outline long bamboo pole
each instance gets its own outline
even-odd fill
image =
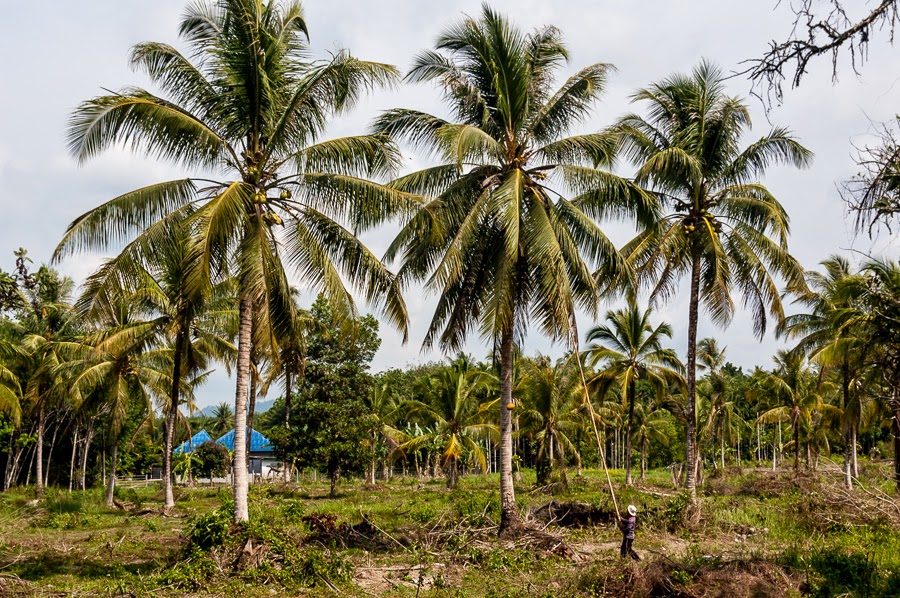
[[[572,321],[573,350],[575,359],[578,365],[584,394],[584,400],[588,408],[593,430],[596,438],[601,459],[611,496],[617,516],[620,520],[621,517],[616,497],[611,480],[606,461],[605,452],[597,426],[596,419],[596,415],[589,397],[586,380],[580,357],[577,329]]]

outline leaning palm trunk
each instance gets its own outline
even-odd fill
[[[72,443],[72,447],[70,464],[69,475],[68,492],[71,493],[73,489],[76,457],[78,444],[78,426],[76,423],[75,431]]]
[[[54,427],[54,431],[49,448],[47,458],[47,466],[44,472],[44,485],[46,488],[49,484],[50,466],[52,462],[52,456],[55,446],[60,424],[58,420]]]
[[[695,430],[696,416],[696,353],[699,306],[700,273],[700,259],[696,254],[692,262],[690,293],[687,363],[687,410],[686,433],[686,464],[685,487],[692,499],[696,499],[697,470],[699,463],[696,447],[696,434]]]
[[[249,520],[248,497],[247,438],[247,413],[248,379],[250,375],[250,357],[252,318],[251,308],[252,300],[244,294],[240,299],[239,310],[239,329],[236,377],[234,451],[232,466],[233,477],[234,519],[235,523],[242,523]]]
[[[501,520],[499,530],[501,535],[508,530],[517,526],[520,522],[516,504],[513,482],[512,459],[513,450],[512,435],[512,412],[508,407],[512,402],[513,344],[513,338],[512,331],[503,332],[500,349],[500,376],[501,380],[500,405],[500,461],[499,465],[500,479]]]

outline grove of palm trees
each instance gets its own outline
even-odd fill
[[[78,97],[55,131],[65,144],[68,186],[117,160],[142,165],[139,178],[117,173],[58,230],[46,229],[0,261],[0,595],[267,596],[900,596],[900,257],[895,248],[900,150],[891,121],[840,147],[856,164],[846,176],[824,180],[814,163],[835,150],[816,146],[827,120],[827,97],[803,108],[824,114],[808,131],[780,118],[824,64],[835,104],[851,81],[837,77],[844,59],[861,79],[876,54],[896,51],[873,41],[900,21],[896,0],[860,9],[811,0],[786,8],[795,20],[791,35],[735,65],[696,56],[672,71],[623,72],[602,59],[615,52],[598,36],[591,55],[571,50],[569,32],[531,14],[470,3],[428,28],[429,45],[395,65],[323,37],[335,24],[317,22],[299,0],[196,0],[170,14],[160,42],[134,40],[127,58],[131,80],[90,82],[102,95]],[[810,260],[826,208],[812,189],[836,193],[846,234]],[[625,550],[629,511],[636,511],[635,560]],[[637,35],[629,52],[652,56],[661,49]],[[357,3],[378,23],[385,5]],[[0,127],[0,192],[4,189],[4,134]],[[566,22],[577,8],[558,3],[555,9]]]

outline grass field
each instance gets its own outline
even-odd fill
[[[517,488],[520,505],[533,531],[512,542],[497,539],[497,476],[463,476],[458,490],[446,491],[443,480],[396,479],[370,489],[351,481],[340,486],[340,497],[329,499],[327,484],[304,480],[298,485],[262,484],[251,487],[251,523],[237,528],[230,523],[230,487],[179,488],[175,516],[161,516],[161,487],[119,488],[117,496],[126,509],[107,510],[100,490],[71,493],[51,489],[43,502],[20,490],[0,494],[0,595],[265,596],[279,595],[324,596],[653,596],[900,596],[900,510],[890,494],[888,463],[863,463],[863,488],[849,493],[840,488],[838,473],[756,469],[732,470],[706,478],[698,511],[672,487],[668,470],[650,471],[646,483],[622,489],[623,472],[611,472],[620,505],[634,503],[640,511],[636,550],[644,557],[640,563],[624,562],[617,556],[620,537],[602,471],[569,476],[569,489],[556,495],[528,492],[534,482],[527,471]],[[548,522],[546,504],[553,500],[555,522]]]

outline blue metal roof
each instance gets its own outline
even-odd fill
[[[172,454],[181,454],[187,452],[193,452],[198,447],[205,442],[210,442],[214,440],[212,438],[205,429],[203,429],[174,449]]]
[[[250,445],[250,452],[274,452],[274,448],[269,439],[253,428]],[[234,442],[235,430],[233,429],[215,441],[215,442],[224,446],[230,451],[234,451]]]

